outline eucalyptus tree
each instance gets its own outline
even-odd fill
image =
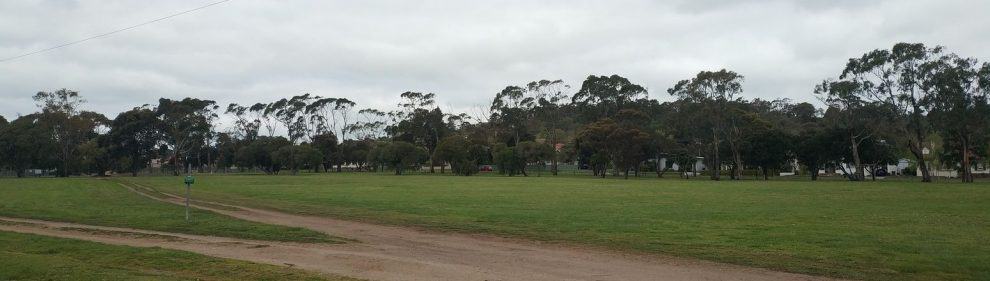
[[[636,100],[646,97],[647,93],[646,88],[631,82],[627,79],[618,75],[604,76],[600,76],[590,75],[584,80],[580,89],[572,96],[571,101],[577,106],[585,109],[584,114],[590,120],[595,120],[612,116]]]
[[[340,137],[340,141],[347,140],[347,134],[351,131],[351,114],[352,110],[356,103],[345,98],[337,98],[329,97],[327,98],[317,97],[313,102],[306,106],[305,112],[310,115],[311,122],[316,124],[315,131],[321,133],[329,131]]]
[[[530,127],[533,117],[533,108],[537,102],[536,98],[530,95],[526,88],[515,86],[507,86],[495,96],[490,108],[492,115],[489,120],[494,124],[502,128],[511,136],[511,146],[514,146],[521,142],[523,137],[529,135]]]
[[[4,144],[4,140],[7,136],[8,133],[7,130],[9,123],[7,119],[0,114],[0,170],[6,169],[9,164],[7,162],[9,157],[5,148]]]
[[[666,91],[672,95],[686,101],[701,104],[706,116],[707,125],[711,131],[710,145],[712,158],[709,162],[711,169],[711,179],[720,180],[721,161],[719,149],[724,135],[729,143],[729,147],[732,151],[734,165],[733,176],[737,179],[743,165],[740,152],[739,131],[737,125],[737,117],[730,108],[735,103],[739,102],[739,95],[743,92],[742,83],[744,77],[732,71],[723,69],[718,71],[701,71],[693,78],[679,81],[671,88]]]
[[[435,161],[443,162],[449,163],[454,174],[468,176],[478,172],[477,159],[473,159],[470,151],[472,145],[464,135],[458,134],[454,134],[444,138],[438,145],[433,157]],[[441,168],[441,173],[444,171]]]
[[[251,140],[245,140],[234,136],[236,133],[229,131],[218,133],[216,139],[216,150],[217,152],[216,165],[223,174],[228,172],[230,167],[234,166],[236,163],[236,154],[238,149],[257,138],[257,136]]]
[[[429,160],[431,173],[435,172],[435,164],[433,160],[433,154],[440,140],[452,130],[450,124],[445,122],[445,115],[440,108],[435,106],[434,93],[425,94],[417,92],[405,92],[400,95],[402,101],[399,105],[399,110],[393,112],[393,116],[400,119],[386,129],[394,141],[402,141],[414,144],[426,149],[426,156]]]
[[[444,113],[444,120],[449,126],[452,131],[455,131],[460,129],[467,125],[470,125],[473,118],[465,113],[451,114],[453,113]]]
[[[866,163],[866,169],[868,170],[873,181],[876,181],[878,174],[881,170],[885,170],[887,165],[897,164],[898,160],[898,152],[894,142],[888,136],[884,138],[873,138],[865,142],[860,148],[860,152],[863,162]]]
[[[283,146],[272,152],[272,158],[281,168],[288,168],[293,175],[299,174],[299,170],[307,166],[319,166],[323,161],[323,155],[316,149],[307,144],[295,145],[295,144]]]
[[[388,113],[382,111],[377,109],[369,108],[358,110],[357,120],[347,128],[348,133],[352,134],[358,139],[364,140],[367,139],[378,139],[385,136],[385,129],[392,124],[389,122]]]
[[[51,137],[51,128],[42,121],[42,113],[34,113],[18,117],[13,120],[0,131],[0,156],[4,156],[1,163],[15,172],[17,177],[24,177],[26,170],[31,168],[40,169],[49,169],[58,166],[58,160],[52,152],[58,150],[58,146]]]
[[[381,152],[384,162],[394,169],[396,175],[402,175],[409,167],[418,167],[423,161],[427,154],[426,150],[408,142],[402,141],[394,141],[383,147]]]
[[[306,108],[309,102],[315,98],[308,93],[302,95],[294,96],[290,98],[283,98],[270,104],[265,110],[267,115],[273,115],[276,121],[286,128],[288,139],[291,143],[295,144],[307,136],[308,132],[307,127],[308,121],[306,117]]]
[[[863,142],[879,135],[882,123],[877,120],[884,120],[885,114],[890,109],[881,103],[864,100],[862,92],[865,86],[860,81],[850,80],[843,80],[835,81],[825,80],[815,88],[815,92],[826,104],[828,108],[825,112],[825,121],[831,129],[842,132],[849,149],[856,173],[845,173],[851,181],[860,181],[865,179],[865,173],[859,147]]]
[[[618,124],[610,118],[605,118],[583,126],[576,132],[575,142],[577,148],[586,154],[586,159],[592,169],[594,176],[606,177],[608,167],[614,153],[612,150],[615,146],[610,143],[613,139],[608,138],[612,133],[618,129]]]
[[[933,76],[927,84],[932,90],[932,94],[927,96],[924,101],[930,111],[929,115],[935,125],[936,131],[945,139],[955,146],[956,157],[959,162],[960,177],[963,182],[973,182],[971,163],[973,157],[990,136],[990,105],[988,101],[990,97],[990,63],[985,63],[981,66],[976,59],[960,57],[954,54],[949,54],[941,58],[933,67]]]
[[[267,174],[273,175],[279,173],[282,167],[281,163],[274,152],[278,151],[283,147],[292,146],[289,140],[281,136],[271,137],[263,136],[238,149],[236,153],[235,160],[240,167],[253,167],[258,168]]]
[[[209,136],[211,128],[210,120],[218,117],[215,111],[219,109],[215,101],[192,98],[185,98],[181,100],[173,100],[165,98],[161,98],[155,110],[156,115],[162,125],[163,140],[170,153],[168,159],[174,166],[173,174],[178,176],[180,164],[184,164],[188,172],[189,165],[188,161],[179,162],[179,156],[188,159],[192,150],[197,148],[196,145],[204,142]]]
[[[839,143],[833,138],[834,134],[820,125],[811,125],[807,126],[797,136],[796,141],[793,145],[796,159],[806,168],[812,181],[817,181],[819,176],[819,171],[829,163],[834,162],[836,150],[832,149],[835,143]]]
[[[863,91],[860,91],[864,99],[884,104],[896,111],[883,121],[896,131],[893,135],[902,140],[911,153],[916,158],[923,182],[930,182],[931,178],[924,152],[927,137],[931,130],[922,101],[932,94],[932,88],[924,82],[932,77],[932,65],[939,57],[943,50],[940,46],[928,47],[920,43],[897,43],[889,50],[878,49],[869,52],[858,58],[851,58],[839,78],[855,80],[863,85]]]
[[[821,112],[808,102],[790,105],[785,109],[786,113],[785,119],[793,122],[782,127],[787,132],[794,137],[791,147],[798,164],[806,168],[812,181],[818,180],[820,170],[826,167],[826,165],[838,162],[841,158],[836,151],[844,151],[845,140],[836,135],[836,131],[829,128],[825,125]]]
[[[524,171],[526,167],[532,165],[537,168],[537,176],[541,176],[543,171],[545,170],[545,162],[555,156],[553,155],[554,147],[548,143],[533,141],[526,141],[520,143],[517,147],[521,157],[522,157],[525,164],[523,167]]]
[[[527,91],[534,94],[536,100],[535,107],[536,114],[541,123],[547,142],[553,146],[551,159],[551,172],[554,176],[558,174],[558,163],[560,156],[558,152],[557,146],[563,144],[563,124],[569,119],[565,117],[565,108],[569,101],[568,93],[570,90],[570,86],[559,80],[544,80],[534,81],[527,84]]]
[[[432,107],[436,107],[435,94],[433,93],[425,93],[408,91],[400,94],[401,101],[398,105],[399,109],[391,113],[392,118],[394,119],[392,123],[396,123],[399,121],[407,118],[418,109],[424,109]]]
[[[707,113],[703,104],[686,99],[679,99],[661,105],[662,114],[654,114],[653,121],[661,123],[657,126],[660,134],[664,134],[671,138],[668,143],[660,143],[660,145],[671,145],[667,147],[657,147],[657,152],[668,156],[669,166],[677,165],[682,178],[689,178],[688,168],[696,168],[697,157],[705,156],[706,147],[711,147],[706,143],[710,138],[711,131]]]
[[[638,176],[639,168],[642,162],[646,160],[652,147],[652,135],[649,134],[649,126],[652,122],[650,116],[637,110],[629,109],[622,109],[614,117],[619,127],[609,135],[609,144],[613,146],[613,160],[616,170],[624,173],[625,178],[628,178],[630,170],[634,170]]]
[[[250,140],[256,139],[258,136],[261,124],[261,120],[257,118],[251,118],[250,114],[252,114],[251,108],[239,105],[235,103],[230,103],[224,113],[232,115],[235,119],[234,125],[235,127],[235,137],[239,139]]]
[[[275,121],[274,116],[275,110],[269,110],[272,104],[262,103],[256,103],[248,108],[248,112],[250,112],[253,117],[253,121],[256,122],[265,128],[267,133],[267,137],[273,137],[277,131],[278,127],[277,128],[278,123]]]
[[[76,153],[80,145],[95,137],[98,133],[98,128],[105,127],[109,122],[106,117],[99,113],[84,111],[80,111],[78,107],[85,102],[76,91],[63,89],[52,92],[39,92],[32,97],[41,109],[41,122],[45,123],[50,131],[50,138],[58,147],[56,154],[60,163],[58,171],[59,176],[65,177],[69,176],[76,160]]]
[[[676,141],[676,137],[666,125],[661,123],[653,123],[651,127],[650,135],[651,145],[649,151],[652,152],[654,159],[654,171],[658,178],[662,178],[666,172],[670,170],[672,167],[673,162],[661,161],[661,159],[668,158],[672,160],[671,156],[677,156],[678,145]]]
[[[498,173],[504,175],[513,176],[520,174],[528,176],[526,170],[527,160],[522,149],[525,146],[529,146],[530,141],[525,141],[511,147],[503,143],[498,143],[493,146],[492,153],[493,161],[496,166]]]
[[[45,126],[50,130],[49,137],[57,146],[56,154],[61,164],[59,168],[59,176],[67,177],[69,172],[69,163],[77,147],[83,140],[75,134],[75,130],[70,129],[70,125],[72,117],[78,114],[78,106],[85,102],[77,92],[66,89],[62,89],[52,92],[39,92],[32,97],[38,104],[42,111],[39,120],[49,126]]]
[[[758,131],[752,135],[744,148],[746,161],[760,168],[763,176],[764,180],[769,180],[770,171],[778,170],[785,166],[789,160],[793,159],[793,143],[796,141],[794,136],[786,133],[783,129],[777,128],[771,126]]]
[[[340,162],[353,166],[358,170],[363,170],[367,168],[368,164],[368,154],[374,144],[374,140],[362,139],[349,139],[340,143],[339,147],[340,155]]]
[[[109,154],[120,162],[122,170],[131,173],[134,177],[141,170],[149,166],[150,162],[156,156],[156,146],[162,141],[163,125],[159,121],[154,110],[146,107],[137,107],[121,113],[111,122],[111,129],[107,136],[109,143]]]
[[[312,137],[310,141],[312,146],[322,154],[322,163],[325,171],[330,172],[334,164],[338,164],[338,172],[340,168],[339,153],[339,142],[336,136],[331,132],[322,132],[324,133],[317,134]]]
[[[650,122],[650,117],[643,113],[632,109],[622,109],[611,118],[604,118],[580,128],[577,134],[576,141],[578,148],[589,153],[588,160],[593,166],[596,175],[605,176],[608,166],[613,166],[613,175],[623,174],[627,179],[631,170],[637,171],[642,162],[646,160],[651,144],[651,138],[647,128]]]

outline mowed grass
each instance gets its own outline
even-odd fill
[[[689,257],[803,273],[858,279],[885,280],[990,280],[990,186],[985,182],[974,184],[899,182],[713,181],[704,180],[606,179],[587,177],[519,177],[395,176],[380,174],[311,174],[296,176],[236,175],[224,176],[200,176],[194,188],[194,198],[303,213],[451,231],[489,233],[508,236],[606,247],[613,249]],[[121,178],[171,192],[181,192],[180,178],[172,177]]]
[[[143,248],[109,245],[85,241],[49,237],[0,231],[0,280],[256,280],[353,280],[341,277],[316,274],[288,268],[226,259],[215,258],[192,253],[158,248]]]
[[[192,209],[190,222],[185,221],[185,211],[184,207],[153,200],[134,193],[114,182],[108,180],[84,178],[55,179],[51,178],[37,178],[33,179],[0,179],[0,216],[15,217],[96,225],[133,228],[180,233],[219,236],[261,240],[332,243],[339,241],[323,233],[301,228],[278,226],[246,221],[207,211]]]

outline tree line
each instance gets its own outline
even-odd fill
[[[145,105],[122,112],[112,119],[96,112],[81,110],[86,101],[75,91],[65,89],[33,95],[40,111],[8,120],[0,115],[0,167],[23,177],[30,170],[54,171],[58,176],[99,175],[112,171],[136,175],[154,164],[176,175],[193,171],[227,172],[233,169],[261,171],[269,174],[352,170],[405,172],[411,169],[470,175],[489,165],[506,175],[559,174],[561,163],[577,163],[597,176],[628,176],[648,172],[662,177],[676,165],[680,177],[699,176],[695,163],[703,158],[705,174],[713,180],[742,178],[747,173],[769,178],[770,174],[796,165],[816,180],[821,169],[839,169],[851,182],[878,176],[886,165],[908,157],[917,168],[921,181],[932,181],[932,163],[957,170],[963,182],[973,182],[973,165],[986,166],[990,147],[990,64],[922,44],[899,43],[888,49],[878,49],[849,60],[837,75],[808,88],[825,106],[820,109],[809,103],[744,97],[744,76],[730,70],[705,71],[679,81],[665,91],[675,100],[664,103],[648,97],[646,88],[618,75],[588,77],[574,89],[561,80],[538,80],[522,85],[511,85],[495,93],[491,103],[473,114],[445,112],[437,105],[435,93],[401,92],[399,105],[391,109],[360,109],[349,99],[304,94],[264,103],[219,105],[215,101],[192,98],[177,100],[162,98],[154,105]],[[222,114],[235,121],[229,126],[217,125]]]

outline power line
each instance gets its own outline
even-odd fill
[[[127,27],[109,32],[96,35],[79,40],[61,44],[51,47],[0,60],[0,63],[11,61],[28,56],[53,50],[73,45],[91,40],[108,36],[157,22],[203,9],[230,1],[232,0],[222,0],[220,1],[214,2],[192,9],[173,14]]]

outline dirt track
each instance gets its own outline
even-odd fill
[[[0,224],[0,230],[22,232],[132,246],[153,246],[190,251],[213,256],[295,267],[315,271],[374,280],[828,280],[824,278],[687,259],[627,254],[479,235],[436,233],[413,229],[298,215],[213,203],[207,203],[195,207],[251,221],[306,228],[360,241],[346,244],[321,245],[258,241],[113,228],[6,218],[0,219],[30,224]],[[158,197],[127,187],[153,199],[181,205],[181,199],[176,197]],[[78,229],[95,229],[104,231],[82,231]]]

